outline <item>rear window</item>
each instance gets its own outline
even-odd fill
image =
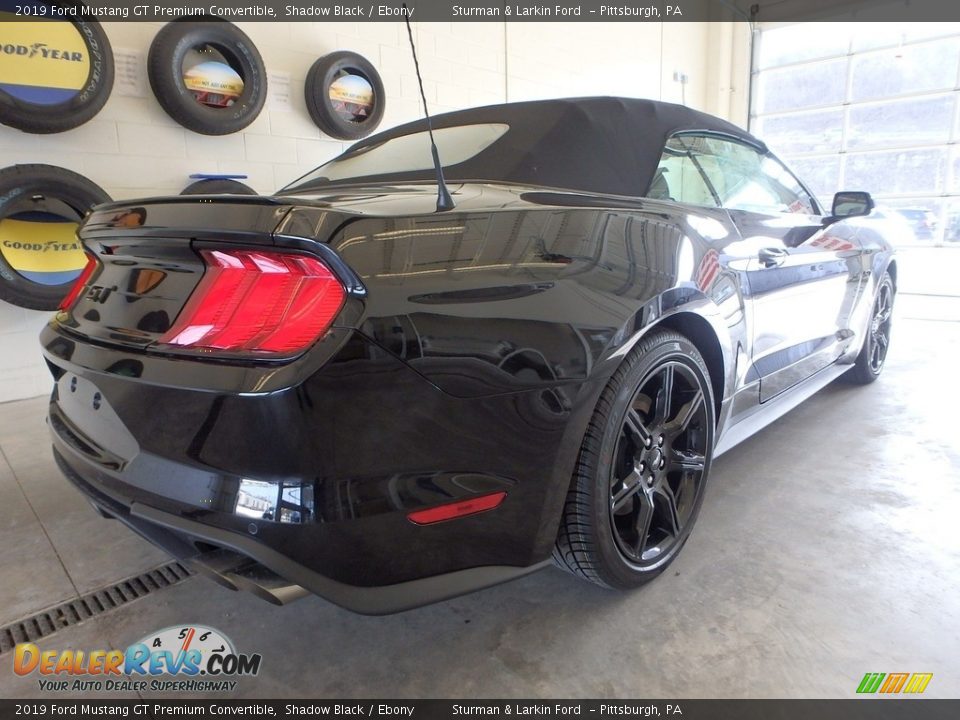
[[[381,143],[348,151],[304,176],[281,191],[307,190],[328,183],[344,183],[354,179],[432,170],[433,165],[428,132],[424,131],[389,139]],[[509,130],[509,125],[502,123],[485,123],[435,129],[433,133],[440,157],[445,167],[452,166],[465,162],[485,150],[502,137]]]

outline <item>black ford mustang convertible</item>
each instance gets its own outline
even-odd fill
[[[864,192],[838,193],[829,213],[761,141],[725,121],[678,106],[642,100],[586,98],[493,106],[436,116],[433,133],[455,208],[437,211],[438,185],[425,121],[415,122],[371,137],[271,197],[209,196],[158,198],[98,207],[80,229],[90,260],[81,280],[42,334],[43,350],[56,382],[48,413],[56,459],[65,474],[102,511],[222,583],[281,603],[311,591],[358,613],[394,612],[514,578],[553,562],[590,581],[614,588],[634,587],[660,574],[681,550],[699,513],[712,460],[840,375],[868,384],[882,371],[889,342],[896,273],[888,229]]]

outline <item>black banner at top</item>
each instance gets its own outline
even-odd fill
[[[960,700],[886,699],[856,700],[576,700],[532,699],[508,700],[307,700],[160,700],[147,698],[138,700],[0,700],[0,720],[13,720],[30,716],[34,718],[97,718],[108,716],[148,720],[174,717],[233,718],[259,719],[264,718],[315,720],[324,717],[355,720],[471,720],[495,718],[569,720],[637,720],[649,718],[668,718],[672,720],[916,720],[954,720],[960,711]]]
[[[12,0],[0,0],[0,20],[64,19],[83,16],[103,21],[132,22],[136,21],[163,22],[184,18],[216,17],[233,21],[293,22],[368,22],[399,21],[408,16],[413,22],[526,22],[590,22],[779,21],[800,21],[822,19],[896,22],[960,20],[960,3],[941,0],[626,0],[567,0],[543,2],[492,0],[222,0]]]

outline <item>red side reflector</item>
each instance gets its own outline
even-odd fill
[[[69,310],[79,298],[87,283],[98,266],[98,262],[94,254],[87,252],[87,262],[68,293],[61,302],[59,306],[59,310],[64,311]]]
[[[467,500],[459,501],[409,513],[408,519],[418,525],[426,525],[476,514],[493,509],[500,505],[506,496],[507,492],[497,492]]]
[[[159,339],[160,344],[234,352],[259,351],[281,354],[291,354],[305,349],[329,328],[344,303],[345,291],[341,283],[319,259],[309,256],[268,251],[240,250],[202,250],[201,255],[208,269],[172,328]]]

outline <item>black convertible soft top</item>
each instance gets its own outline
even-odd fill
[[[443,166],[447,182],[474,181],[504,182],[533,186],[637,197],[646,194],[669,136],[679,131],[699,130],[727,134],[764,149],[763,144],[744,130],[724,120],[683,106],[650,100],[613,97],[584,97],[508,103],[445,113],[432,118],[434,129],[481,124],[506,124],[510,128],[499,139],[465,161]],[[426,121],[421,119],[366,138],[350,147],[341,159],[398,137],[427,131]],[[366,176],[351,181],[368,183],[431,180],[434,171],[422,168]],[[285,192],[312,191],[350,181],[326,181],[322,168],[287,188]]]

